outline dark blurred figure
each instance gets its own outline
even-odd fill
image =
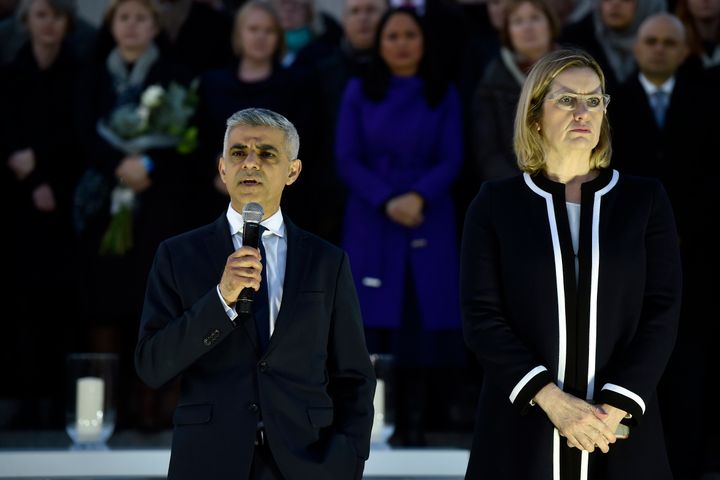
[[[166,90],[172,82],[188,85],[191,74],[164,55],[153,41],[160,30],[159,13],[152,0],[111,0],[106,13],[104,28],[113,34],[114,46],[107,56],[92,66],[87,73],[83,85],[87,108],[83,115],[87,167],[76,192],[75,220],[84,257],[83,262],[87,294],[88,347],[94,351],[120,353],[120,395],[131,399],[124,410],[118,410],[118,426],[126,427],[166,428],[170,426],[170,409],[163,410],[158,404],[137,405],[145,400],[160,397],[141,385],[133,372],[132,357],[144,295],[144,285],[157,245],[164,239],[188,227],[187,190],[191,156],[178,154],[175,147],[159,145],[151,141],[135,152],[109,139],[98,127],[101,122],[108,124],[112,114],[121,108],[136,109],[150,86],[163,86]],[[134,199],[129,220],[133,245],[128,251],[101,251],[114,220],[111,210],[117,203],[116,194],[121,191],[130,192]],[[170,386],[165,393],[170,396],[175,394]]]
[[[704,465],[706,445],[715,432],[705,430],[713,417],[717,418],[714,398],[704,391],[713,383],[716,372],[708,369],[711,330],[718,320],[712,300],[714,294],[713,282],[707,280],[717,272],[717,258],[710,231],[712,227],[704,210],[712,204],[711,192],[718,178],[712,169],[698,176],[698,166],[688,164],[707,158],[707,152],[717,151],[717,131],[719,126],[712,93],[717,84],[710,88],[693,77],[678,71],[688,53],[685,28],[676,16],[657,13],[642,23],[634,49],[639,71],[620,87],[613,99],[613,108],[610,119],[614,137],[614,163],[623,172],[660,178],[666,188],[674,209],[679,236],[683,265],[683,299],[677,343],[658,391],[669,456],[675,479],[699,479]],[[704,406],[706,395],[711,402]]]
[[[463,69],[462,64],[466,57],[467,33],[467,28],[462,9],[452,0],[389,0],[390,6],[395,7],[411,8],[425,21],[428,37],[433,39],[431,47],[433,50],[432,54],[436,59],[436,67],[442,70],[444,75],[452,81],[458,83]]]
[[[16,7],[22,3],[13,0],[0,2],[3,6],[0,21],[0,65],[6,64],[13,60],[22,46],[29,40],[29,36],[19,11]],[[76,0],[67,3],[73,7],[72,29],[68,34],[64,41],[71,44],[76,58],[84,60],[90,56],[93,51],[96,33],[96,29],[86,21],[78,16],[75,11]]]
[[[475,89],[483,74],[486,67],[500,52],[500,36],[504,21],[506,0],[463,0],[459,2],[466,25],[467,33],[467,38],[460,76],[459,89],[464,106],[469,104]]]
[[[687,31],[690,51],[689,57],[683,69],[694,73],[713,67],[720,66],[720,0],[678,0],[676,11],[678,16],[684,24]]]
[[[284,32],[285,51],[282,60],[283,66],[305,72],[314,69],[320,60],[330,55],[339,43],[342,36],[342,28],[333,17],[326,13],[317,11],[314,0],[270,0],[278,12]]]
[[[20,401],[20,410],[11,425],[20,428],[62,428],[64,424],[64,354],[76,347],[78,294],[71,209],[74,186],[83,165],[78,149],[79,141],[76,113],[81,99],[76,88],[79,68],[71,43],[66,40],[73,27],[74,2],[67,0],[22,0],[17,16],[27,30],[29,39],[3,74],[1,97],[2,115],[6,121],[3,130],[3,217],[6,223],[4,252],[10,252],[3,265],[9,288],[4,289],[3,302],[6,312],[4,353],[12,360],[2,364],[0,379],[1,396],[7,395]]]
[[[290,86],[283,93],[289,98],[290,110],[278,110],[295,124],[303,140],[300,154],[304,161],[305,171],[293,187],[284,194],[282,201],[283,208],[299,226],[316,234],[322,234],[318,229],[319,211],[326,206],[313,204],[315,179],[322,175],[322,157],[328,133],[321,130],[323,115],[322,108],[321,84],[316,78],[318,66],[336,50],[342,37],[342,29],[336,20],[328,14],[317,9],[314,0],[270,0],[278,13],[284,33],[284,50],[281,62]]]
[[[322,60],[318,67],[320,79],[323,83],[323,94],[326,105],[333,118],[333,126],[344,88],[351,77],[362,77],[366,72],[372,56],[372,49],[377,26],[380,18],[387,8],[386,0],[345,0],[342,21],[344,35],[339,45],[330,56]]]
[[[4,20],[4,19],[12,17],[15,13],[16,8],[19,3],[19,0],[0,0],[0,20]]]
[[[706,385],[711,386],[705,391],[706,431],[707,470],[720,475],[720,438],[714,432],[720,431],[720,414],[715,407],[715,401],[716,397],[712,387],[716,379],[716,374],[720,369],[720,357],[714,349],[708,348],[706,368]],[[720,65],[705,70],[705,83],[709,89],[717,88],[720,83]],[[708,330],[707,339],[720,339],[720,322],[716,318],[708,318],[705,322],[705,326]],[[705,251],[713,256],[713,271],[717,271],[719,261],[716,248],[709,248]],[[720,111],[720,96],[710,96],[712,100],[709,107],[714,112]],[[709,150],[715,152],[720,151],[720,146],[716,146],[720,142],[719,135],[713,135],[716,145]],[[717,183],[717,176],[709,178],[709,182]],[[709,234],[707,238],[714,238]]]
[[[163,54],[173,61],[188,67],[193,74],[197,76],[211,69],[224,67],[232,58],[230,44],[232,21],[231,15],[224,11],[213,8],[209,3],[190,0],[153,0],[159,11],[162,34],[157,38],[157,43]]]
[[[650,15],[665,10],[665,0],[594,0],[593,10],[578,22],[566,26],[563,30],[560,40],[562,44],[583,48],[597,60],[605,73],[608,93],[612,94],[620,83],[626,80],[637,69],[632,49],[638,28],[642,21]]]
[[[505,18],[501,34],[503,45],[499,54],[488,66],[474,94],[471,118],[472,127],[473,164],[476,190],[481,181],[503,178],[520,174],[513,148],[514,119],[521,88],[531,67],[540,58],[554,48],[559,34],[559,23],[546,0],[505,0]]]
[[[444,392],[442,413],[447,414],[452,401],[454,383],[452,377],[464,363],[457,296],[458,265],[455,208],[450,190],[462,166],[462,126],[458,92],[433,66],[431,39],[422,27],[422,19],[411,9],[392,9],[383,16],[378,27],[372,64],[366,77],[349,81],[341,103],[335,144],[338,174],[348,189],[348,200],[344,218],[342,243],[352,261],[370,353],[394,353],[396,366],[395,431],[390,443],[403,446],[420,446],[426,444],[425,430],[431,417],[442,414],[429,408],[431,390]],[[443,279],[433,283],[430,278]]]
[[[340,44],[331,55],[321,61],[317,69],[317,79],[321,85],[323,107],[322,130],[331,140],[322,141],[322,154],[307,172],[307,181],[313,185],[309,192],[314,196],[310,204],[323,205],[315,218],[315,225],[308,228],[324,238],[336,244],[340,243],[340,232],[345,203],[346,190],[337,177],[335,165],[334,143],[338,112],[343,92],[348,81],[353,77],[363,77],[366,73],[372,58],[372,50],[378,22],[387,7],[386,0],[345,0],[342,21],[344,35]]]
[[[458,87],[460,95],[463,116],[464,160],[462,172],[455,187],[455,195],[460,219],[464,218],[464,211],[477,193],[478,181],[476,172],[474,152],[473,112],[472,99],[489,63],[499,56],[501,44],[500,37],[505,15],[506,0],[458,0],[466,27],[466,39]],[[462,230],[462,222],[458,222],[458,236]],[[477,365],[474,359],[470,356],[472,362]],[[476,373],[472,378],[479,378]]]

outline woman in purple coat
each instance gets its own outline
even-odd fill
[[[343,230],[343,246],[350,256],[371,352],[390,352],[395,354],[397,365],[396,431],[391,443],[406,445],[424,445],[423,417],[428,371],[459,364],[464,358],[459,336],[458,265],[455,210],[450,191],[462,165],[462,135],[460,107],[457,91],[445,81],[435,77],[426,52],[430,52],[420,19],[413,11],[401,8],[388,11],[380,22],[376,39],[374,64],[365,79],[352,79],[346,88],[339,113],[336,142],[338,174],[349,190]]]

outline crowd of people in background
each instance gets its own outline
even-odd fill
[[[713,434],[720,422],[710,390],[720,364],[711,347],[720,336],[717,309],[712,308],[717,260],[710,230],[715,219],[710,192],[718,177],[713,163],[720,150],[720,0],[344,0],[340,18],[314,7],[313,0],[110,0],[102,23],[94,26],[78,14],[74,0],[1,1],[0,40],[0,216],[6,225],[2,237],[5,321],[0,378],[0,428],[64,428],[64,355],[73,351],[119,352],[123,401],[118,428],[169,429],[178,386],[175,382],[151,392],[136,379],[132,364],[146,279],[158,243],[175,234],[212,221],[230,200],[216,168],[226,119],[241,108],[262,107],[281,113],[297,126],[302,142],[303,175],[283,196],[282,211],[298,225],[348,250],[361,303],[370,353],[394,353],[398,362],[398,429],[392,441],[397,446],[426,445],[426,431],[441,424],[470,432],[482,371],[463,345],[458,299],[459,239],[464,213],[483,181],[520,175],[512,144],[515,111],[526,76],[539,57],[568,45],[588,51],[603,68],[611,101],[608,113],[612,143],[611,167],[623,173],[660,178],[667,189],[678,225],[684,274],[683,301],[678,340],[658,393],[675,478],[698,478],[705,471],[720,470],[720,445]],[[124,126],[115,114],[123,107],[138,107],[155,84],[168,92],[174,84],[189,92],[190,125],[198,130],[188,149],[162,142],[131,149],[106,131]],[[120,192],[128,192],[132,206],[126,248],[109,248],[122,206]]]

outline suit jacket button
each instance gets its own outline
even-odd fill
[[[268,371],[269,370],[269,366],[267,362],[265,361],[261,361],[259,364],[259,371],[263,373]]]
[[[248,408],[249,411],[255,413],[259,411],[259,407],[258,404],[253,402],[254,403],[250,403],[247,408]]]
[[[213,343],[213,339],[210,337],[205,337],[203,340],[204,345],[209,346]]]

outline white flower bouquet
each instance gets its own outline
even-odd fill
[[[179,154],[190,154],[197,146],[197,127],[189,125],[198,101],[196,80],[187,88],[173,82],[166,89],[159,85],[151,85],[142,92],[139,103],[122,105],[111,112],[108,118],[99,120],[96,127],[100,136],[112,146],[128,155],[141,154],[153,148],[175,148]],[[135,200],[135,192],[126,186],[116,184],[111,194],[111,221],[101,241],[100,253],[104,255],[123,255],[133,247],[132,223]]]

